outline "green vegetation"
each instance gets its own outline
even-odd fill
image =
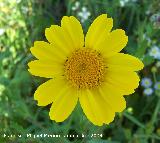
[[[18,142],[21,143],[67,143],[71,142],[80,143],[160,143],[160,86],[155,88],[154,86],[160,79],[160,59],[153,50],[154,46],[160,49],[159,36],[160,38],[160,31],[159,0],[130,0],[124,3],[125,0],[79,0],[79,4],[75,5],[76,1],[72,0],[0,0],[0,143]],[[145,90],[147,89],[142,83],[133,95],[126,97],[127,107],[123,113],[117,114],[115,119],[111,124],[102,126],[102,127],[95,126],[87,120],[80,106],[78,105],[70,117],[64,123],[57,123],[50,120],[48,114],[50,106],[44,107],[38,107],[33,97],[34,92],[38,86],[46,80],[42,78],[32,76],[27,70],[27,63],[33,59],[29,49],[33,45],[33,41],[40,40],[46,40],[44,34],[45,28],[50,26],[52,24],[59,24],[63,15],[73,15],[81,20],[85,33],[93,20],[102,13],[106,13],[114,19],[114,28],[120,28],[124,29],[129,37],[129,41],[127,47],[122,51],[138,57],[144,62],[145,67],[139,74],[141,78],[150,78],[152,83],[150,90]],[[39,134],[60,135],[61,137],[34,137],[33,135],[37,135]],[[82,10],[84,13],[87,7],[87,19],[82,16]],[[72,135],[72,137],[62,137],[65,135]],[[79,135],[79,137],[73,137],[73,135]],[[148,92],[152,89],[152,93]],[[31,138],[29,134],[33,134]]]

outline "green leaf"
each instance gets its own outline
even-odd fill
[[[143,60],[144,65],[147,66],[153,63],[154,62],[154,58],[148,55],[146,55]]]

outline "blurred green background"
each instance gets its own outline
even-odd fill
[[[69,143],[71,142],[78,143],[160,143],[160,58],[160,0],[73,0],[0,0],[0,143]],[[123,52],[133,55],[141,59],[144,63],[145,67],[139,74],[142,79],[139,87],[133,95],[126,97],[127,105],[126,110],[121,113],[117,114],[115,120],[109,125],[105,125],[101,127],[95,126],[87,120],[79,105],[76,108],[70,117],[64,123],[56,123],[50,120],[48,114],[50,106],[44,107],[38,107],[33,98],[34,92],[38,86],[46,80],[41,78],[32,76],[27,70],[27,63],[33,59],[33,58],[29,50],[35,40],[46,40],[44,34],[45,28],[50,26],[52,24],[59,24],[63,15],[73,15],[81,21],[85,33],[93,20],[102,13],[106,13],[114,19],[114,28],[112,29],[120,28],[124,29],[129,37],[129,42]],[[39,135],[42,134],[50,134],[61,135],[61,137],[38,137],[33,135]],[[33,137],[26,137],[26,134],[32,134]],[[71,137],[62,137],[65,135],[71,135]],[[73,135],[79,135],[79,137],[73,137]]]

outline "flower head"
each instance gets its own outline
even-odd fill
[[[157,61],[156,66],[158,69],[160,66],[160,61]]]
[[[77,10],[79,8],[80,4],[80,2],[78,1],[76,2],[75,2],[74,6],[72,8],[73,11]]]
[[[123,7],[126,5],[127,2],[128,4],[129,0],[120,0],[119,3],[120,1],[120,6]]]
[[[91,14],[86,7],[82,7],[82,11],[78,13],[78,15],[81,19],[81,21],[82,23],[86,21],[89,17]]]
[[[153,24],[153,25],[155,29],[159,29],[160,27],[160,13],[155,13],[157,14],[153,14],[150,19]]]
[[[2,28],[0,28],[0,36],[4,34],[5,32],[6,31]]]
[[[160,50],[157,46],[153,46],[155,47],[152,47],[149,53],[149,55],[154,57],[156,59],[160,59]]]
[[[146,88],[150,87],[152,84],[152,80],[149,78],[146,77],[141,80],[141,85]]]
[[[0,84],[0,97],[5,89],[5,86],[2,84]]]
[[[144,89],[143,93],[148,96],[152,94],[153,93],[153,89],[151,88],[148,88]]]
[[[149,37],[145,34],[143,34],[143,40],[144,38],[147,42],[149,46],[150,45],[152,41],[150,37]]]
[[[154,87],[156,90],[160,90],[160,82],[157,82]]]
[[[113,121],[116,112],[120,112],[124,110],[126,106],[126,103],[123,95],[128,95],[134,92],[134,90],[139,86],[139,78],[136,72],[137,71],[143,68],[143,63],[137,58],[127,54],[119,53],[127,44],[128,38],[123,30],[119,29],[112,31],[111,30],[113,26],[113,22],[112,18],[107,18],[107,14],[102,14],[94,20],[88,31],[84,41],[84,36],[81,24],[75,17],[71,16],[70,17],[64,16],[61,22],[61,26],[53,25],[45,30],[45,36],[49,42],[39,41],[35,42],[33,47],[30,49],[32,53],[37,59],[29,63],[29,71],[34,75],[42,77],[51,78],[51,79],[39,86],[34,95],[35,100],[37,100],[39,106],[45,106],[52,103],[49,115],[51,119],[60,122],[64,121],[71,113],[79,100],[84,112],[88,119],[96,125],[108,124]]]

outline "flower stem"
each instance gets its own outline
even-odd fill
[[[158,113],[160,109],[160,98],[159,96],[157,104],[152,117],[151,121],[152,125],[153,125],[156,120]]]
[[[153,77],[155,84],[157,81],[157,80],[155,72],[151,72],[153,73]]]

